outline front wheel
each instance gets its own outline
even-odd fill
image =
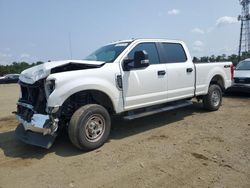
[[[213,111],[214,111],[218,110],[221,105],[222,101],[222,91],[220,87],[221,86],[215,85],[210,85],[208,91],[207,95],[203,96],[203,107],[208,110]]]
[[[111,122],[109,114],[105,108],[99,105],[95,104],[88,104],[78,109],[73,115],[71,119],[69,124],[68,131],[69,137],[72,143],[77,147],[82,150],[92,150],[97,148],[103,145],[108,138],[110,131],[111,126]]]

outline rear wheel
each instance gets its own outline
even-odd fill
[[[221,105],[222,101],[222,91],[220,87],[220,86],[213,84],[215,85],[210,85],[210,87],[209,87],[207,95],[203,96],[203,107],[208,110],[213,111],[214,111],[218,110]]]
[[[72,143],[77,147],[82,150],[92,150],[97,148],[103,145],[108,138],[110,132],[111,122],[109,114],[105,108],[99,105],[95,104],[88,104],[78,109],[73,115],[70,121],[69,128],[68,126],[68,131],[69,137]]]

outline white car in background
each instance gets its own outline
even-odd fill
[[[234,81],[232,87],[229,88],[229,91],[249,92],[250,94],[250,59],[246,59],[242,61],[236,66],[236,67],[234,71]]]
[[[4,84],[17,83],[19,80],[19,74],[8,74],[6,75],[5,75],[1,77],[0,78],[0,84]]]

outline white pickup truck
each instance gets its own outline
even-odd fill
[[[211,111],[218,110],[222,101],[222,92],[230,86],[233,78],[233,67],[231,62],[205,63],[194,64],[186,46],[182,41],[159,39],[134,39],[115,42],[102,47],[85,58],[85,60],[72,60],[48,62],[28,69],[21,73],[19,82],[21,89],[21,94],[17,104],[17,109],[16,116],[20,123],[16,129],[16,135],[23,141],[29,144],[40,146],[46,148],[50,148],[59,132],[63,127],[67,128],[70,139],[75,146],[83,150],[91,150],[99,147],[105,143],[109,136],[111,125],[111,115],[120,115],[129,120],[164,111],[186,106],[192,104],[191,99],[195,97],[202,100],[204,108]]]

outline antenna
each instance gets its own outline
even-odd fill
[[[239,57],[239,61],[241,56],[243,52],[249,52],[250,50],[250,23],[249,6],[250,0],[239,0],[241,7],[242,5],[242,10],[241,15],[238,16],[238,20],[241,21],[240,38],[239,47],[239,51],[238,53]]]
[[[71,33],[70,31],[68,37],[69,35],[69,45],[70,55],[70,59],[72,59],[72,50],[71,37]]]

